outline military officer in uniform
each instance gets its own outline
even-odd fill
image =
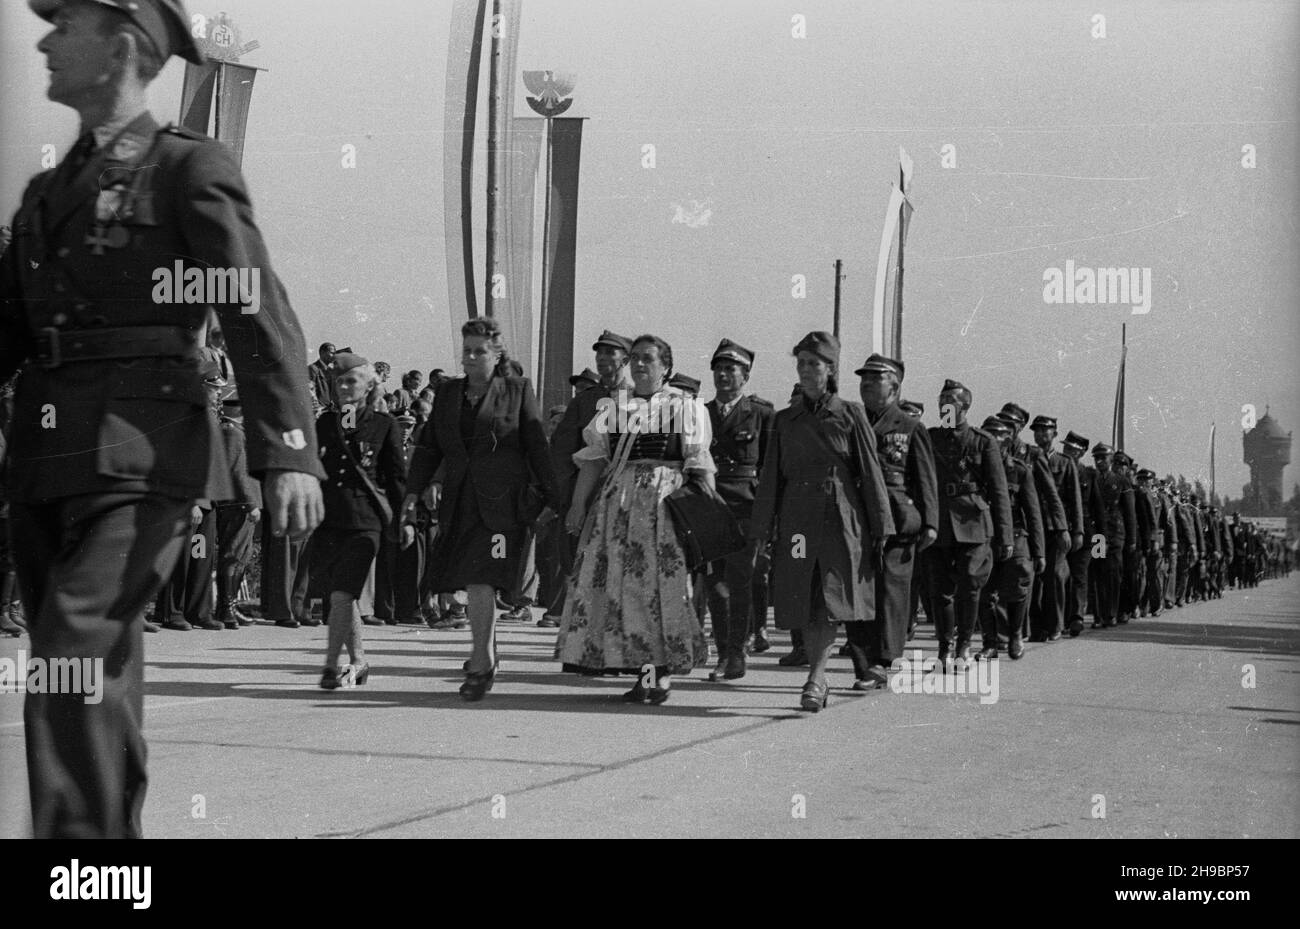
[[[775,409],[771,402],[744,392],[753,366],[754,352],[729,339],[721,340],[711,360],[716,397],[705,404],[712,426],[711,454],[718,470],[715,476],[716,491],[747,535],[758,482],[759,470],[771,432]],[[735,680],[746,674],[745,644],[752,627],[752,596],[756,566],[752,547],[709,564],[705,580],[718,664],[710,676],[711,680]]]
[[[999,446],[990,434],[969,424],[966,417],[972,401],[971,391],[958,381],[948,379],[939,395],[940,425],[929,429],[935,463],[938,498],[938,539],[927,551],[926,566],[928,594],[927,611],[935,624],[940,663],[945,673],[966,668],[970,659],[970,645],[978,613],[980,593],[992,571],[994,559],[1005,560],[1013,555],[1013,523]]]
[[[1108,628],[1117,625],[1119,614],[1123,567],[1126,554],[1136,547],[1137,530],[1132,487],[1127,478],[1113,469],[1113,447],[1097,442],[1092,451],[1097,473],[1096,480],[1104,511],[1104,520],[1098,531],[1105,534],[1103,553],[1099,558],[1094,552],[1093,565],[1096,588],[1096,612],[1092,628]]]
[[[914,569],[912,575],[909,615],[906,637],[908,642],[913,640],[918,622],[922,594],[924,587],[924,571],[919,563]],[[924,406],[922,402],[903,399],[899,403],[899,408],[905,413],[920,422],[924,414]],[[937,509],[937,495],[935,503]],[[926,430],[927,440],[929,434]]]
[[[1097,480],[1097,471],[1082,460],[1090,445],[1089,439],[1070,431],[1062,446],[1065,455],[1075,463],[1082,505],[1082,545],[1069,555],[1070,587],[1067,603],[1069,634],[1076,638],[1084,629],[1084,619],[1088,612],[1093,574],[1091,563],[1094,546],[1104,538],[1105,511]]]
[[[253,541],[261,518],[262,499],[260,486],[247,473],[246,440],[242,415],[242,402],[233,388],[228,388],[222,402],[220,421],[234,492],[231,500],[217,502],[217,618],[228,630],[250,625],[253,621],[238,610],[236,601],[251,558]]]
[[[1028,616],[1029,599],[1034,578],[1043,571],[1046,564],[1043,522],[1031,465],[1014,454],[1015,423],[1000,415],[987,417],[982,428],[997,440],[1001,448],[1013,524],[1013,556],[995,565],[991,578],[981,591],[980,601],[981,649],[976,658],[985,661],[998,658],[998,631],[1004,631],[1008,640],[1008,656],[1017,661],[1024,653],[1023,635]]]
[[[1113,454],[1112,469],[1128,482],[1133,493],[1135,516],[1136,536],[1126,550],[1122,572],[1121,589],[1117,619],[1120,624],[1128,623],[1136,616],[1145,573],[1144,554],[1155,526],[1145,520],[1152,514],[1143,510],[1136,487],[1135,464],[1131,456],[1119,449]]]
[[[873,353],[855,373],[860,377],[860,395],[877,444],[877,457],[888,490],[896,533],[885,542],[882,566],[875,579],[876,622],[846,624],[849,647],[857,678],[853,689],[869,691],[888,686],[888,670],[896,659],[901,658],[907,641],[913,579],[917,557],[937,540],[939,515],[935,469],[929,434],[919,419],[903,411],[898,404],[905,368],[901,361]]]
[[[1140,515],[1144,510],[1147,515],[1138,520],[1149,522],[1151,529],[1142,553],[1145,563],[1145,581],[1138,606],[1141,613],[1153,617],[1159,616],[1162,611],[1166,570],[1164,559],[1167,519],[1164,503],[1155,485],[1155,473],[1149,469],[1144,468],[1137,471],[1138,486],[1135,495],[1135,507]]]
[[[632,343],[631,339],[605,329],[592,346],[599,383],[586,389],[580,389],[569,403],[563,418],[551,437],[551,452],[560,493],[558,512],[565,513],[569,509],[578,471],[572,456],[584,447],[583,430],[595,417],[603,401],[617,400],[619,392],[631,390],[632,384],[627,368]],[[557,531],[559,569],[565,579],[572,572],[578,538],[563,531]],[[538,626],[558,627],[563,610],[568,584],[563,582],[555,585],[555,594]]]
[[[90,706],[81,695],[28,694],[24,710],[34,833],[39,837],[138,837],[146,785],[143,707],[142,623],[144,608],[172,570],[188,536],[190,500],[229,492],[221,433],[209,410],[199,370],[204,325],[211,307],[218,312],[248,411],[249,470],[265,480],[265,497],[275,532],[305,534],[320,520],[322,508],[301,329],[269,262],[236,161],[226,146],[186,130],[160,128],[148,112],[146,87],[173,53],[200,62],[180,0],[28,0],[33,10],[56,26],[37,44],[50,70],[48,98],[79,111],[80,139],[60,164],[29,184],[13,223],[14,239],[0,261],[0,383],[25,364],[16,399],[8,475],[13,533],[25,541],[17,553],[17,570],[30,625],[32,655],[43,660],[105,658],[102,701]],[[168,300],[211,268],[244,273],[248,288],[213,288],[199,304]],[[174,293],[159,292],[158,270],[171,277]]]
[[[1056,417],[1037,415],[1030,426],[1037,448],[1052,477],[1066,520],[1065,532],[1046,531],[1046,570],[1035,577],[1029,610],[1032,641],[1057,641],[1065,630],[1071,571],[1068,558],[1084,545],[1084,507],[1075,461],[1053,447],[1058,427]]]

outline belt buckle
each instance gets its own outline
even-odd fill
[[[57,368],[61,366],[60,330],[55,327],[43,327],[39,332],[37,345],[40,349],[40,338],[48,339],[48,358],[38,359],[41,366],[47,370]]]

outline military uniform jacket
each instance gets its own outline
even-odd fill
[[[559,424],[550,438],[553,471],[557,484],[559,505],[566,508],[571,502],[571,497],[578,472],[578,467],[572,456],[584,447],[583,430],[595,418],[602,400],[609,398],[622,389],[631,390],[631,385],[622,381],[614,388],[598,385],[580,392],[571,399]]]
[[[903,412],[895,401],[872,424],[877,443],[877,453],[881,470],[888,488],[896,531],[902,538],[916,538],[927,528],[939,532],[939,509],[936,473],[929,433],[919,420]]]
[[[1098,473],[1094,467],[1076,463],[1083,508],[1084,544],[1091,544],[1093,535],[1101,533],[1106,521],[1104,504],[1097,479]]]
[[[830,562],[846,559],[856,568],[852,582],[837,590],[826,588],[827,608],[833,621],[873,620],[875,610],[873,544],[895,533],[886,486],[877,460],[876,445],[862,405],[826,393],[811,411],[803,400],[776,413],[763,464],[749,532],[750,538],[763,543],[772,538],[773,602],[778,617],[807,613],[814,569],[821,557]]]
[[[1063,508],[1066,523],[1063,527],[1072,534],[1082,534],[1084,530],[1084,502],[1078,476],[1078,469],[1073,459],[1059,451],[1045,452],[1039,449],[1039,455],[1045,462],[1053,478],[1060,502]]]
[[[233,493],[229,498],[217,501],[217,503],[261,508],[263,504],[260,484],[248,474],[247,467],[245,435],[243,425],[239,420],[222,415],[220,419],[220,426],[224,442]]]
[[[1137,546],[1145,551],[1154,543],[1158,546],[1162,540],[1159,523],[1160,506],[1157,494],[1154,490],[1134,487],[1134,496],[1135,514],[1138,533],[1137,538]]]
[[[737,519],[750,518],[758,485],[759,470],[769,440],[776,411],[770,402],[752,395],[739,398],[725,416],[721,415],[718,401],[714,399],[705,404],[710,417],[713,437],[710,450],[717,469],[715,479],[717,491]]]
[[[210,304],[185,301],[185,272],[213,268],[260,272],[260,305],[247,314],[237,294],[213,306],[220,318],[246,412],[248,470],[258,477],[271,468],[319,474],[309,394],[304,378],[305,346],[299,323],[272,269],[237,164],[226,146],[185,130],[161,129],[145,112],[74,173],[67,161],[30,182],[13,222],[14,239],[0,260],[0,383],[27,361],[16,398],[8,481],[15,498],[33,501],[86,493],[155,492],[182,499],[228,497],[232,492],[221,434],[199,375],[199,334]],[[74,351],[78,331],[164,326],[187,346],[178,356],[65,362],[54,368],[33,362],[51,355],[56,331],[61,350]],[[164,270],[176,286],[166,291],[154,275]]]
[[[997,442],[991,435],[966,422],[956,427],[930,427],[929,432],[935,461],[938,499],[938,545],[992,543],[998,547],[1011,545],[1013,539],[1011,511],[1001,454]]]
[[[1198,533],[1197,524],[1192,515],[1190,506],[1181,502],[1176,504],[1174,513],[1176,522],[1179,548],[1186,550],[1195,550],[1199,553],[1203,548],[1203,542]]]
[[[1007,489],[1010,501],[1015,535],[1025,535],[1031,558],[1046,557],[1044,525],[1036,485],[1031,467],[1025,461],[1009,456],[1004,464]]]
[[[1104,522],[1098,530],[1106,536],[1108,550],[1122,547],[1127,544],[1136,544],[1138,536],[1132,484],[1126,476],[1111,470],[1104,472],[1098,471],[1095,480],[1101,496],[1105,513]]]
[[[362,404],[355,412],[355,428],[344,427],[348,413],[331,410],[324,411],[317,423],[320,446],[320,457],[326,472],[326,481],[321,485],[326,509],[322,527],[339,530],[382,531],[386,526],[378,505],[356,469],[363,469],[373,485],[385,496],[393,514],[400,514],[405,494],[407,470],[402,450],[401,427],[391,415],[374,411]]]
[[[1047,455],[1038,447],[1017,440],[1014,456],[1029,466],[1032,472],[1041,508],[1046,531],[1053,532],[1070,531],[1070,523],[1064,503],[1058,489],[1057,480]]]
[[[467,378],[446,383],[436,393],[431,420],[423,427],[411,464],[408,485],[412,494],[421,494],[442,468],[443,489],[437,518],[442,525],[451,525],[459,494],[474,493],[483,523],[494,532],[512,532],[524,526],[527,509],[556,504],[559,497],[551,455],[531,382],[525,377],[493,376],[476,414],[473,436],[468,444],[463,440],[460,426]],[[533,490],[539,498],[531,500]]]
[[[1176,503],[1171,496],[1163,491],[1157,491],[1157,501],[1159,509],[1158,523],[1161,534],[1161,543],[1164,551],[1168,553],[1176,550],[1178,543],[1178,531],[1176,517]]]

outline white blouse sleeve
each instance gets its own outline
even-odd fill
[[[704,402],[698,399],[685,398],[689,411],[685,418],[685,429],[683,437],[684,469],[716,474],[717,469],[711,454],[712,432],[711,420]]]

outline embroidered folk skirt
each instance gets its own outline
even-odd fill
[[[685,673],[707,662],[708,646],[692,601],[690,575],[663,500],[683,484],[681,465],[655,461],[630,461],[610,488],[597,494],[588,514],[562,614],[555,655],[569,671],[637,671],[645,664],[667,669],[672,674]]]

